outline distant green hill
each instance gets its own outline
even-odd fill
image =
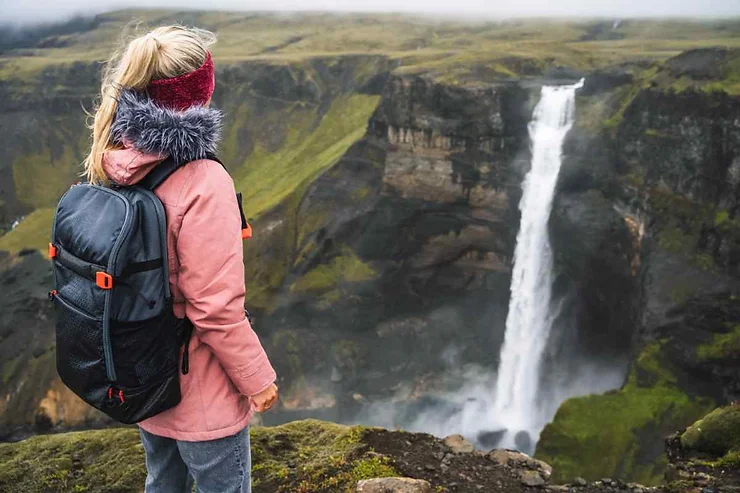
[[[599,68],[626,62],[664,60],[688,49],[708,47],[740,47],[740,18],[721,21],[659,20],[627,20],[614,27],[611,21],[589,20],[515,20],[480,22],[442,21],[421,16],[381,14],[284,14],[147,10],[127,10],[100,15],[87,23],[76,18],[67,27],[59,26],[58,33],[0,55],[0,79],[32,76],[48,66],[75,62],[104,60],[119,43],[123,30],[128,35],[153,26],[176,22],[211,29],[219,35],[220,41],[214,50],[215,57],[221,64],[242,61],[260,61],[277,64],[285,64],[309,58],[325,58],[351,54],[383,55],[397,61],[404,72],[432,72],[446,80],[463,83],[500,76],[536,75],[546,69],[562,65],[581,70]]]

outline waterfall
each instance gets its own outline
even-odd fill
[[[532,152],[531,168],[523,182],[523,193],[520,203],[521,223],[515,251],[510,300],[504,343],[502,347],[496,385],[492,419],[502,428],[507,430],[499,446],[515,448],[531,454],[543,427],[551,418],[548,405],[545,409],[538,401],[540,381],[541,362],[555,315],[551,308],[552,272],[552,252],[548,235],[548,223],[561,162],[563,142],[574,121],[576,90],[584,86],[582,80],[575,85],[542,88],[541,97],[529,126]]]

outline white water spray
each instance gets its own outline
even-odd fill
[[[520,202],[521,222],[515,251],[509,310],[507,318],[505,339],[501,352],[492,419],[502,428],[508,429],[499,446],[524,449],[529,454],[543,427],[551,417],[547,405],[544,409],[538,401],[540,381],[541,362],[553,322],[554,315],[551,308],[552,272],[552,253],[547,228],[552,206],[555,188],[561,164],[563,142],[574,121],[576,90],[584,86],[582,80],[575,85],[542,88],[541,99],[535,109],[529,131],[532,144],[532,166],[523,183],[523,195]],[[516,434],[523,431],[529,435],[524,439],[516,440]]]

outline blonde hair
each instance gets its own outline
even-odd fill
[[[111,128],[117,107],[119,94],[124,87],[144,91],[152,80],[176,77],[194,71],[205,63],[209,47],[217,41],[215,35],[209,31],[172,25],[161,27],[130,41],[123,52],[114,54],[107,63],[104,70],[100,98],[95,108],[93,123],[89,127],[92,132],[92,144],[89,154],[84,161],[84,175],[90,183],[107,183],[108,179],[103,169],[103,157],[105,152],[116,148],[111,138]]]

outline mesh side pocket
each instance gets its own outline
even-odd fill
[[[105,300],[105,291],[97,287],[95,283],[88,279],[80,276],[57,262],[53,264],[56,271],[56,281],[57,288],[61,296],[66,300],[74,300],[76,306],[95,317],[99,318],[103,316]]]
[[[87,400],[88,395],[96,386],[105,385],[107,380],[105,370],[102,330],[102,320],[91,316],[57,295],[54,299],[57,314],[56,335],[56,347],[57,369],[64,383],[77,394]]]
[[[141,322],[111,322],[111,338],[113,349],[114,362],[117,374],[118,384],[128,387],[136,387],[145,386],[160,380],[166,375],[176,373],[179,367],[179,321],[172,313],[171,309],[166,309],[163,315]]]

